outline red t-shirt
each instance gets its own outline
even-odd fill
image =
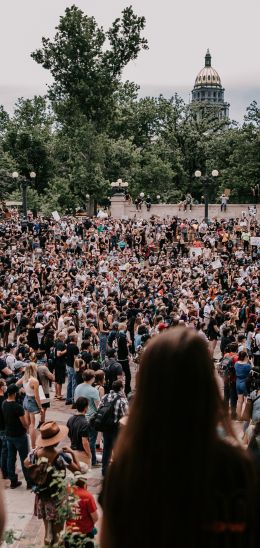
[[[97,510],[96,502],[92,494],[83,488],[76,487],[72,489],[77,498],[74,507],[75,518],[71,519],[66,522],[66,529],[68,529],[72,532],[86,533],[91,532],[94,526],[94,523],[90,514],[93,513]]]

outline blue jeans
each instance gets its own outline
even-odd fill
[[[103,333],[99,333],[99,339],[100,353],[102,361],[105,359],[107,348],[107,335]]]
[[[13,437],[7,436],[6,438],[7,442],[8,454],[7,462],[8,476],[12,484],[16,484],[18,480],[18,477],[15,470],[16,465],[17,451],[20,457],[23,473],[26,481],[30,485],[30,480],[28,476],[27,470],[24,465],[24,461],[27,456],[29,451],[27,435],[23,433],[23,435],[17,437]]]
[[[96,441],[98,432],[95,429],[95,428],[90,425],[89,426],[89,444],[91,452],[92,458],[92,465],[94,465],[97,463],[96,456]]]
[[[71,367],[67,366],[67,371],[68,381],[67,390],[66,401],[69,402],[73,402],[74,400],[74,394],[76,386],[77,386],[76,381],[76,375],[74,369]]]
[[[7,464],[8,451],[7,446],[6,436],[4,431],[0,431],[0,467],[2,471],[3,478],[7,478],[8,477]]]

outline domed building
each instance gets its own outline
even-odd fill
[[[211,55],[208,49],[205,58],[205,66],[201,69],[196,78],[194,87],[192,91],[192,103],[201,103],[206,106],[206,105],[214,105],[219,106],[220,118],[229,118],[229,104],[225,102],[224,95],[225,90],[222,86],[221,80],[219,75],[217,71],[211,66]]]

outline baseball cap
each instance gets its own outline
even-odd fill
[[[16,384],[12,383],[14,384],[11,384],[7,387],[6,394],[9,395],[17,394],[19,392],[19,388]]]

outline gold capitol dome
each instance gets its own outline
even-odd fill
[[[196,78],[194,88],[205,87],[209,86],[212,87],[221,88],[222,86],[220,77],[218,73],[211,65],[211,55],[209,50],[208,48],[205,58],[205,68],[201,69]]]
[[[217,108],[219,118],[229,118],[229,103],[226,102],[224,95],[225,91],[218,73],[211,65],[211,55],[208,48],[205,58],[205,65],[203,69],[201,69],[196,78],[193,90],[192,91],[192,103],[197,107],[201,107],[199,111],[197,108],[196,114],[197,118],[201,118],[209,107],[214,106]]]

